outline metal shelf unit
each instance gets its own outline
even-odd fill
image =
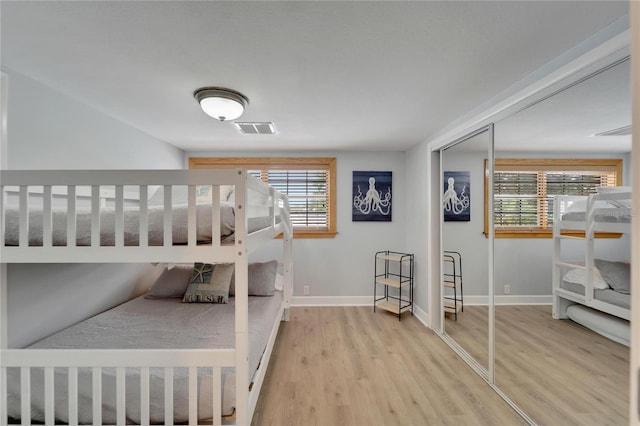
[[[400,321],[402,313],[409,311],[413,315],[414,256],[413,254],[390,251],[380,251],[375,254],[374,265],[374,313],[377,307],[398,315]],[[382,294],[379,298],[378,287],[382,286]]]
[[[443,287],[453,289],[453,295],[443,295],[444,300],[443,303],[445,313],[454,313],[454,319],[457,321],[458,312],[463,312],[463,293],[462,264],[461,255],[459,252],[451,251],[443,251]]]

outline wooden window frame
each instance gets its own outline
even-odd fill
[[[328,225],[327,230],[294,230],[294,238],[334,238],[337,233],[337,217],[336,213],[337,209],[336,158],[332,157],[189,157],[189,169],[218,168],[245,168],[251,170],[259,169],[262,170],[276,170],[281,169],[294,170],[317,169],[324,169],[329,172],[328,187],[329,194]]]
[[[622,185],[623,159],[530,159],[496,158],[494,162],[494,172],[505,171],[537,171],[541,172],[554,171],[595,171],[599,170],[616,171],[616,186]],[[545,229],[498,229],[494,229],[494,238],[553,238],[553,228]],[[488,160],[485,160],[484,197],[484,234],[488,238],[489,224],[489,183]],[[614,233],[596,232],[595,238],[619,238],[622,234]],[[563,232],[563,234],[574,236],[584,236],[584,232]]]

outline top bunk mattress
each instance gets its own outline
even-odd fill
[[[631,223],[632,212],[631,208],[621,207],[613,207],[611,208],[599,208],[595,210],[595,221],[602,223]],[[569,212],[562,215],[562,220],[567,221],[584,222],[586,219],[586,212],[574,211],[576,212]]]
[[[172,206],[172,241],[174,245],[188,244],[188,206],[184,204]],[[212,240],[212,204],[199,204],[196,209],[196,237],[198,244],[210,244]],[[164,231],[164,206],[149,206],[148,211],[148,241],[150,246],[162,246]],[[125,209],[123,212],[124,246],[138,246],[140,239],[140,213],[138,209]],[[115,246],[115,223],[116,213],[114,208],[103,208],[100,212],[100,246]],[[76,214],[76,246],[91,246],[92,212],[79,210]],[[220,235],[223,242],[227,243],[233,240],[232,236],[235,230],[235,218],[234,205],[230,203],[220,203]],[[5,246],[18,246],[20,224],[18,208],[7,208],[5,212]],[[52,246],[65,246],[67,242],[67,212],[55,210],[52,213]],[[28,236],[29,246],[43,246],[43,210],[30,210],[29,215]],[[271,217],[260,209],[254,209],[254,216],[247,219],[248,233],[263,229],[271,225]],[[280,217],[276,215],[276,223],[280,223]]]

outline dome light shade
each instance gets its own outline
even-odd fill
[[[210,116],[221,121],[229,120],[233,120],[239,117],[243,114],[245,108],[249,102],[247,97],[238,92],[229,89],[216,87],[199,88],[193,95],[199,103],[203,111]]]

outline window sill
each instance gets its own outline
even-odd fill
[[[495,238],[553,238],[553,230],[541,230],[494,230]],[[620,238],[623,234],[608,232],[595,232],[595,238]],[[571,232],[563,232],[562,235],[584,238],[585,233],[573,231]],[[488,234],[483,232],[486,238]]]
[[[294,231],[294,239],[298,239],[325,238],[335,238],[338,232],[332,231],[333,232],[327,231]],[[282,238],[282,233],[276,237],[277,238]]]

